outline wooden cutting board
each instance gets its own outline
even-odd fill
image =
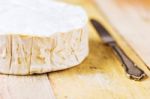
[[[128,79],[125,74],[121,64],[110,48],[102,43],[95,30],[89,22],[89,32],[90,34],[89,39],[90,53],[86,60],[83,63],[76,67],[61,71],[46,74],[29,76],[16,76],[4,75],[0,75],[0,99],[150,99],[150,77],[140,82],[131,80]],[[94,18],[102,22],[109,30],[115,37],[118,42],[125,47],[125,50],[134,61],[150,76],[150,72],[139,58],[135,53],[110,26],[107,21],[103,18],[101,13],[95,8],[94,1],[86,0],[65,0],[66,2],[74,4],[83,6],[86,10],[90,18]]]
[[[150,67],[150,29],[150,1],[148,0],[96,0],[97,3],[100,10],[104,13],[106,17],[105,17],[116,30],[124,39],[133,49],[142,59],[145,63],[146,65]]]

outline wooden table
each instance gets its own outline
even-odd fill
[[[90,23],[87,25],[89,26],[90,38],[89,44],[90,48],[90,53],[87,59],[80,65],[76,67],[65,70],[42,75],[24,76],[16,76],[4,75],[0,75],[0,99],[146,99],[150,98],[150,77],[140,82],[131,80],[127,78],[121,64],[110,48],[102,43],[96,32]],[[121,47],[124,47],[125,52],[146,72],[148,76],[150,76],[150,72],[145,65],[136,54],[132,50],[115,31],[107,22],[99,10],[95,6],[92,0],[64,0],[67,2],[83,6],[86,10],[90,18],[95,18],[103,23],[116,39]]]

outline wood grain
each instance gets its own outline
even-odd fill
[[[49,81],[47,77],[47,75],[27,76],[14,76],[4,75],[0,75],[0,99],[55,99],[54,95],[51,88]]]
[[[90,53],[87,59],[81,64],[76,67],[61,71],[49,73],[47,78],[46,74],[41,75],[25,76],[18,76],[0,75],[0,99],[54,99],[56,96],[56,99],[150,99],[150,78],[144,80],[140,82],[134,81],[127,78],[121,64],[116,56],[113,52],[112,49],[102,43],[96,32],[90,23],[88,24],[90,35],[89,39]],[[84,7],[88,14],[89,18],[94,18],[102,22],[116,39],[121,47],[123,47],[125,51],[139,66],[141,68],[150,76],[150,72],[145,65],[141,60],[124,40],[121,36],[119,36],[109,23],[105,19],[104,15],[98,10],[94,4],[94,0],[65,0],[65,2],[71,3],[76,5],[80,5]]]
[[[149,40],[150,34],[150,1],[148,0],[110,0],[96,0],[98,5],[101,10],[105,15],[105,16],[109,22],[118,32],[125,40],[134,50],[142,59],[149,68],[150,66],[150,57],[149,59],[150,53],[150,47],[148,46],[150,43],[150,38]],[[107,9],[106,7],[107,5]]]
[[[150,98],[149,96],[150,92],[150,87],[149,82],[150,84],[150,80],[149,78],[140,82],[138,82],[131,80],[127,78],[121,64],[116,56],[113,52],[112,49],[102,43],[96,32],[90,23],[89,24],[90,39],[89,43],[90,49],[90,53],[88,57],[83,63],[76,67],[62,71],[50,73],[49,76],[50,81],[51,81],[54,92],[57,99],[110,99],[145,99]],[[93,0],[65,0],[66,2],[74,4],[83,6],[86,10],[88,14],[89,18],[94,18],[102,22],[109,30],[119,43],[119,45],[121,45],[124,47],[125,51],[139,66],[141,68],[148,74],[148,77],[150,75],[149,71],[141,60],[130,47],[116,32],[103,16],[103,14],[95,7],[94,2]]]

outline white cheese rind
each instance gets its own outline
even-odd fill
[[[87,16],[82,8],[75,6],[70,5],[63,3],[54,2],[47,0],[0,0],[0,41],[1,39],[0,46],[0,73],[8,74],[21,75],[38,74],[43,73],[60,70],[72,67],[77,65],[81,63],[87,56],[89,52],[88,41],[87,21]]]
[[[0,38],[1,42],[0,40],[0,72],[3,73],[9,73],[11,58],[11,36],[7,35],[1,35]]]
[[[88,19],[86,14],[84,10],[81,7],[77,6],[73,6],[65,3],[48,0],[0,0],[0,35],[12,34],[36,36],[45,36],[49,37],[51,35],[56,33],[63,32],[65,33],[72,30],[73,29],[78,29],[85,25],[86,25],[87,19]]]
[[[8,74],[23,75],[36,74],[43,73],[60,70],[72,67],[77,65],[81,63],[87,56],[89,52],[88,43],[88,33],[87,28],[88,27],[84,26],[82,28],[73,30],[66,33],[56,33],[56,34],[49,37],[38,37],[28,36],[16,35],[0,36],[3,40],[4,41],[0,43],[1,49],[2,47],[0,54],[1,55],[0,62],[0,73]],[[7,51],[4,50],[7,49]]]
[[[12,74],[17,74],[15,73],[21,74],[25,74],[29,73],[30,63],[31,59],[31,55],[32,41],[32,37],[28,36],[22,36],[16,35],[12,35],[11,37],[12,39],[11,38],[12,45],[11,43],[12,47],[11,52],[12,52],[11,57],[11,61],[9,73]]]
[[[32,54],[31,61],[30,74],[37,73],[43,73],[53,71],[60,70],[75,66],[79,64],[87,57],[88,53],[88,34],[87,29],[88,28],[84,27],[83,28],[71,31],[67,33],[59,33],[50,37],[46,38],[33,38]]]

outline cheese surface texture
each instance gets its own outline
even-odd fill
[[[49,0],[0,0],[0,34],[8,33],[7,34],[11,33],[16,34],[22,34],[29,35],[49,36],[53,34],[53,33],[64,32],[68,32],[68,30],[77,29],[81,27],[86,24],[87,18],[87,17],[83,9],[77,6],[74,6],[67,4]]]
[[[0,46],[0,73],[8,74],[23,75],[27,75],[37,73],[44,73],[53,71],[60,70],[75,66],[81,63],[87,56],[89,51],[88,44],[88,39],[87,22],[88,18],[84,10],[80,7],[54,1],[46,0],[0,0],[0,41],[1,39]]]

